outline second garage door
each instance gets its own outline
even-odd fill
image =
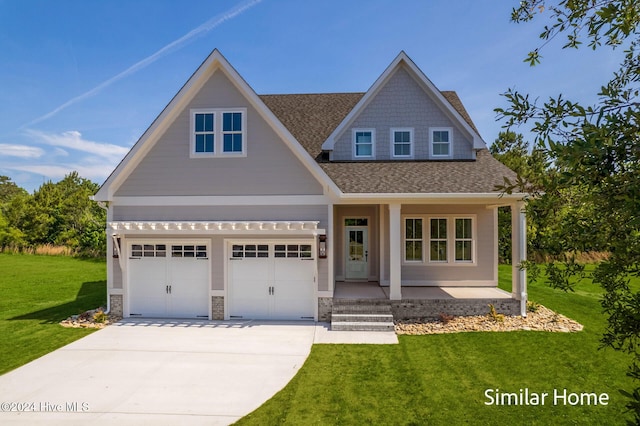
[[[230,318],[257,319],[278,319],[289,320],[314,319],[314,305],[315,259],[312,252],[312,244],[308,242],[284,242],[268,243],[254,242],[246,243],[230,243],[229,248],[230,256],[228,262],[229,306]]]

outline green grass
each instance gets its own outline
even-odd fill
[[[64,328],[57,323],[69,316],[105,304],[106,296],[105,265],[104,261],[83,260],[60,256],[51,256],[0,254],[0,350],[0,375],[91,333],[93,330]]]
[[[625,355],[609,349],[600,349],[599,340],[606,323],[599,304],[600,288],[589,282],[581,283],[574,294],[551,289],[542,281],[529,284],[529,294],[531,299],[581,322],[585,327],[584,331],[572,334],[537,332],[476,333],[418,336],[399,336],[400,345],[314,345],[307,361],[294,378],[284,389],[254,412],[239,421],[239,425],[300,424],[310,425],[343,424],[435,425],[464,424],[482,425],[493,424],[561,425],[568,424],[623,424],[628,415],[624,413],[626,400],[619,394],[618,389],[631,387],[632,383],[625,375],[628,359]],[[497,388],[504,392],[516,392],[527,387],[532,392],[546,392],[550,394],[544,406],[487,406],[484,390]],[[561,391],[566,388],[570,392],[586,392],[607,393],[610,399],[608,406],[553,406],[553,389]],[[510,289],[510,267],[500,266],[501,287]]]

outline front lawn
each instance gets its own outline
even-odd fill
[[[69,316],[106,304],[105,261],[82,260],[70,257],[54,256],[0,254],[0,347],[2,351],[0,358],[0,375],[91,333],[93,330],[63,328],[58,323]]]
[[[399,336],[400,345],[314,345],[307,361],[291,382],[280,392],[256,411],[240,420],[240,425],[296,424],[391,424],[395,425],[514,424],[540,425],[581,424],[625,424],[625,400],[617,390],[631,387],[631,381],[626,378],[627,357],[610,349],[599,349],[599,342],[605,323],[598,300],[601,289],[588,282],[580,285],[574,294],[551,289],[542,280],[529,285],[529,298],[576,320],[586,326],[583,332],[569,334],[539,332],[471,333],[419,336]],[[485,396],[486,389],[518,394],[526,389],[531,393],[548,393],[544,405],[486,405],[490,400]],[[608,405],[563,405],[560,398],[554,406],[554,390],[562,395],[566,388],[567,393],[606,393],[609,398]],[[510,267],[500,266],[501,287],[510,288]]]

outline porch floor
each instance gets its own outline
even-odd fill
[[[429,299],[433,300],[452,299],[511,299],[512,295],[505,291],[495,287],[428,287],[402,286],[402,300],[415,299]],[[334,298],[343,299],[389,299],[389,286],[381,287],[378,282],[365,282],[347,281],[347,282],[335,282]]]

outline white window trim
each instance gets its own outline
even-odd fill
[[[453,245],[452,249],[454,257],[452,259],[453,262],[457,264],[472,264],[476,263],[476,254],[475,250],[476,244],[476,233],[475,218],[470,216],[463,215],[461,216],[454,216],[451,221],[453,225],[453,233],[452,237]],[[458,239],[455,234],[455,223],[457,219],[471,219],[471,260],[455,260],[455,245],[456,241],[469,241],[469,239],[464,238]]]
[[[449,159],[453,158],[453,129],[450,127],[429,127],[429,136],[430,154],[432,158],[437,159]],[[434,145],[433,134],[437,131],[447,131],[449,134],[449,155],[438,155],[434,154]]]
[[[425,251],[426,247],[425,242],[425,218],[422,216],[402,216],[403,230],[403,242],[404,242],[402,250],[403,251],[402,264],[423,264],[425,260]],[[411,241],[422,241],[422,258],[418,260],[408,260],[406,254],[406,244],[407,240],[406,235],[406,222],[411,219],[417,219],[422,220],[422,235],[420,239],[411,239]]]
[[[390,153],[392,158],[414,158],[414,128],[400,127],[396,128],[390,128]],[[409,132],[410,136],[410,140],[409,145],[410,147],[410,151],[409,155],[395,155],[395,132]]]
[[[403,242],[403,250],[402,264],[411,265],[452,267],[477,266],[477,214],[419,214],[415,215],[402,216],[403,232],[402,240]],[[423,248],[422,261],[410,261],[406,260],[406,219],[423,219],[423,234],[422,238],[423,244]],[[456,219],[471,219],[472,225],[471,253],[472,257],[472,261],[455,261],[455,243],[456,239],[455,232],[455,223]],[[447,219],[447,261],[431,260],[430,256],[431,250],[431,219]]]
[[[352,159],[375,159],[376,155],[376,132],[374,128],[352,128]],[[356,132],[371,132],[371,143],[372,147],[370,156],[360,155],[356,155]]]
[[[427,224],[428,246],[428,250],[427,259],[428,263],[432,265],[434,264],[445,265],[451,263],[451,256],[450,225],[450,217],[446,215],[440,215],[436,216],[427,216],[426,220]],[[431,236],[431,219],[442,219],[446,220],[446,238],[432,239]],[[446,256],[446,260],[431,260],[431,241],[444,241],[447,247]]]
[[[190,110],[189,118],[190,120],[190,147],[190,158],[218,158],[243,157],[247,156],[247,108],[195,108]],[[242,113],[242,152],[223,152],[224,145],[223,130],[223,113]],[[214,152],[204,152],[200,153],[195,151],[195,114],[214,114]]]

